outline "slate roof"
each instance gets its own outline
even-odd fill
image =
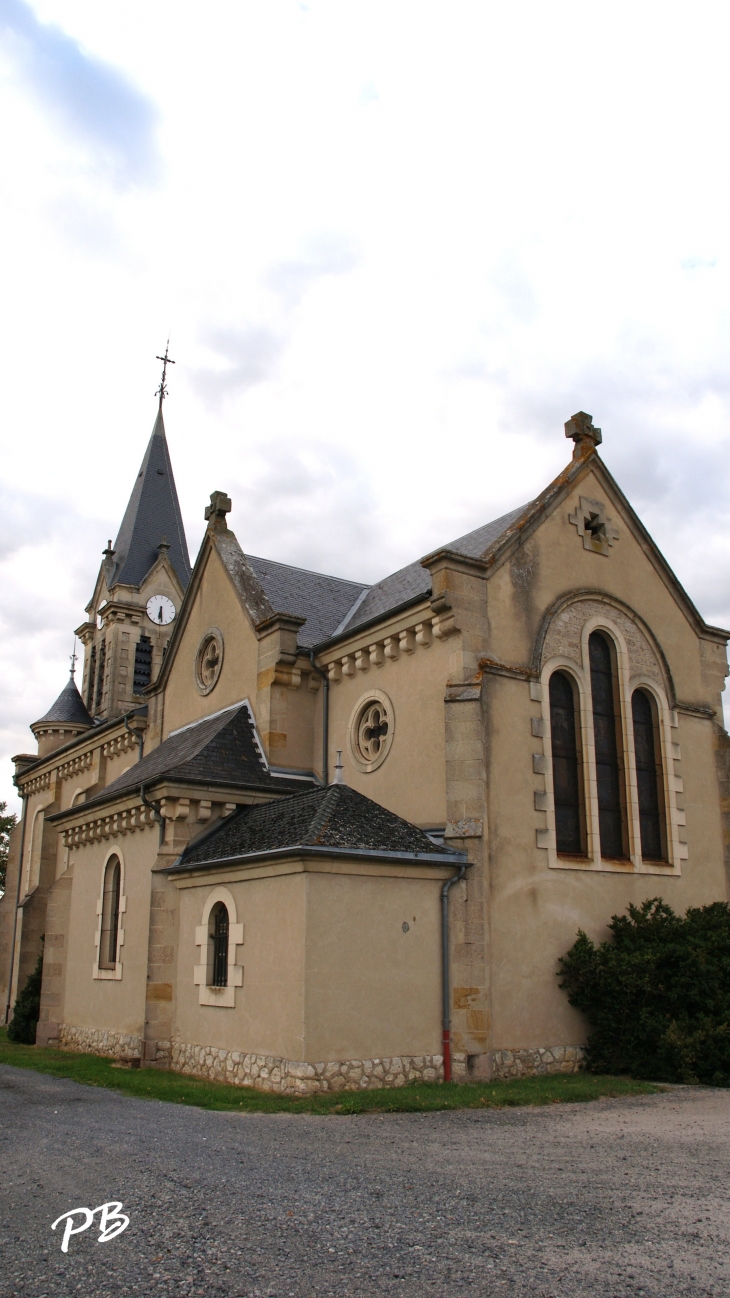
[[[66,724],[79,727],[93,727],[93,721],[84,703],[73,678],[71,676],[66,685],[47,713],[31,726],[38,726],[56,724]]]
[[[252,716],[247,703],[241,703],[186,727],[171,735],[167,739],[85,804],[85,808],[139,788],[142,784],[149,787],[163,779],[181,782],[222,785],[242,789],[266,789],[278,794],[302,789],[302,780],[272,775],[259,746]]]
[[[161,407],[115,542],[114,571],[107,584],[110,589],[117,582],[139,586],[160,555],[157,547],[165,537],[169,545],[168,557],[183,588],[187,587],[191,573],[190,561],[166,438]]]
[[[176,871],[256,856],[286,853],[344,853],[351,852],[406,856],[438,863],[460,864],[465,854],[436,844],[420,829],[345,785],[333,784],[271,802],[244,807],[210,828],[189,845],[170,869]]]
[[[309,648],[332,636],[362,594],[369,589],[366,585],[305,570],[247,554],[248,561],[261,584],[274,611],[307,618],[306,623],[299,631],[298,642],[302,647]]]
[[[298,635],[298,644],[304,648],[311,648],[384,616],[405,605],[431,596],[431,576],[418,560],[371,586],[321,574],[249,555],[244,558],[253,571],[274,611],[307,618]],[[453,550],[469,558],[481,558],[525,511],[527,506],[520,507],[440,548]]]

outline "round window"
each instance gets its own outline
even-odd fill
[[[379,691],[373,691],[359,701],[353,712],[348,730],[348,745],[351,759],[358,770],[367,773],[377,769],[385,759],[392,743],[394,730],[394,712],[392,703],[386,694]]]
[[[203,637],[198,648],[195,661],[195,679],[198,690],[201,694],[206,695],[212,691],[218,681],[222,667],[223,655],[223,638],[219,628],[211,628]]]

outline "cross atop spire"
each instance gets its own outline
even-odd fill
[[[167,365],[176,363],[169,355],[169,337],[168,339],[164,356],[159,356],[155,357],[163,362],[162,376],[160,385],[155,395],[159,397],[159,410],[161,411],[163,401],[167,395],[166,373]]]

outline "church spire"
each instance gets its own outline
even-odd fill
[[[183,589],[187,587],[191,571],[187,546],[166,438],[162,409],[162,403],[167,392],[166,379],[166,365],[173,362],[165,350],[162,378],[158,392],[159,402],[157,415],[150,440],[112,551],[114,561],[113,572],[107,580],[108,589],[118,583],[139,586],[160,555],[159,544],[165,540],[169,547],[167,554]]]

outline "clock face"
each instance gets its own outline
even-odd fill
[[[146,607],[147,614],[151,621],[157,625],[168,625],[174,619],[176,612],[173,602],[167,597],[163,595],[154,595],[148,601]]]

